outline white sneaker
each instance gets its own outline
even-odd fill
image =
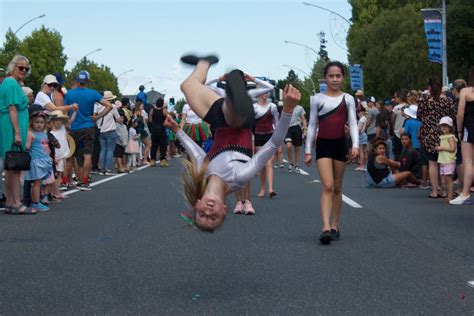
[[[291,163],[288,167],[288,171],[289,173],[293,172],[293,166]]]
[[[278,169],[279,167],[279,165],[278,164],[274,164],[274,169]]]
[[[284,163],[281,163],[280,166],[280,168],[284,168]]]
[[[300,170],[298,166],[296,166],[295,169],[295,173],[300,173]]]
[[[459,196],[454,199],[450,201],[449,200],[449,204],[454,205],[461,205],[470,203],[470,196],[471,195],[465,196],[461,193]]]

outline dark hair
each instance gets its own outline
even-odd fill
[[[129,98],[125,97],[123,97],[121,101],[123,106],[126,106],[130,104],[130,102]]]
[[[372,142],[372,154],[375,155],[376,155],[376,148],[381,145],[383,145],[387,150],[387,146],[386,141],[380,138],[375,138]]]
[[[472,66],[469,71],[468,84],[468,86],[473,87],[474,87],[474,66]]]
[[[410,91],[407,89],[401,89],[395,92],[395,97],[399,98],[402,102],[407,103],[407,98]]]
[[[437,99],[440,97],[442,90],[442,85],[439,77],[435,76],[431,76],[433,77],[429,78],[428,82],[430,89],[431,96],[435,99]]]
[[[164,102],[163,98],[158,98],[156,102],[156,107],[160,108],[163,107],[164,103]]]
[[[407,133],[405,133],[400,136],[402,137],[408,137],[411,141],[412,137],[411,134]]]
[[[337,61],[332,61],[334,62],[330,62],[325,66],[323,74],[325,78],[329,70],[329,68],[334,66],[339,68],[341,71],[343,76],[345,76],[345,68],[343,64],[341,62]]]

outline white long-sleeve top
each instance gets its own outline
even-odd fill
[[[274,86],[268,82],[255,78],[255,82],[258,86],[254,89],[248,90],[247,92],[249,96],[253,99],[254,99],[260,96],[273,90]],[[225,98],[226,94],[225,89],[216,86],[212,84],[219,82],[219,79],[214,79],[207,82],[206,81],[206,86],[208,86],[208,88],[212,90],[218,95]]]
[[[355,101],[353,97],[346,93],[336,97],[329,96],[323,93],[319,93],[311,97],[310,102],[311,103],[310,116],[305,147],[305,153],[309,155],[312,151],[312,147],[318,123],[318,118],[327,114],[336,109],[341,103],[344,97],[345,99],[347,114],[347,120],[349,124],[350,133],[352,141],[352,148],[359,148],[359,136],[356,116]]]
[[[265,105],[261,105],[257,103],[253,104],[255,115],[255,119],[258,119],[265,115],[270,110],[273,117],[273,123],[275,127],[279,119],[279,114],[277,106],[273,103],[270,102]]]
[[[242,153],[234,151],[226,151],[217,155],[214,159],[209,162],[206,174],[208,178],[211,175],[216,175],[225,182],[232,191],[242,189],[251,179],[256,173],[260,171],[274,154],[279,146],[283,143],[292,117],[292,113],[282,112],[282,115],[270,140],[251,158]],[[187,135],[181,129],[176,135],[179,139],[189,155],[197,161],[199,169],[203,162],[206,157],[204,150],[198,145]]]

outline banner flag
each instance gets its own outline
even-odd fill
[[[428,57],[429,61],[436,62],[442,64],[442,15],[439,9],[424,9],[422,10],[424,21],[424,26],[428,47]]]
[[[363,77],[363,71],[360,65],[358,64],[353,64],[355,65],[350,65],[349,69],[350,73],[350,77],[351,87],[352,90],[364,90]]]

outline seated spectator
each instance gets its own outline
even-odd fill
[[[387,158],[386,154],[387,150],[387,145],[385,141],[376,139],[373,143],[373,149],[368,159],[367,169],[366,173],[368,186],[375,188],[393,188],[399,185],[404,184],[407,180],[411,183],[420,184],[420,181],[409,171],[397,172],[400,167],[400,163]]]
[[[411,134],[402,134],[401,140],[403,148],[399,159],[400,165],[399,171],[410,171],[416,178],[421,179],[421,160],[420,155],[418,151],[412,147]]]

